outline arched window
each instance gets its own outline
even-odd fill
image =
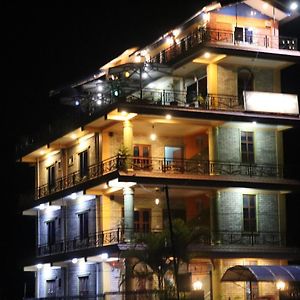
[[[247,68],[242,68],[238,70],[238,100],[240,105],[244,104],[243,103],[243,91],[253,91],[254,87],[253,85],[254,79],[253,73]]]

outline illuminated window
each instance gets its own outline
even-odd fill
[[[243,197],[243,219],[244,231],[247,232],[256,232],[257,230],[256,208],[256,195],[244,194]]]
[[[254,163],[254,147],[253,132],[249,132],[243,131],[241,133],[241,159],[243,163]]]

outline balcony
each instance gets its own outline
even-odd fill
[[[85,249],[117,244],[123,241],[124,237],[124,231],[120,228],[116,228],[118,229],[106,231],[102,231],[98,233],[91,234],[86,238],[83,239],[78,236],[72,239],[66,240],[61,240],[51,245],[47,244],[42,244],[37,247],[37,256],[39,257],[44,256],[65,253]]]
[[[209,43],[219,45],[232,45],[243,48],[264,49],[270,48],[271,49],[297,51],[297,38],[266,35],[258,35],[252,34],[248,36],[239,36],[235,31],[227,31],[215,29],[202,28],[194,31],[173,45],[168,48],[163,50],[150,59],[150,61],[162,64],[171,64],[189,54],[200,46]]]
[[[252,232],[230,231],[219,231],[217,232],[209,232],[198,235],[195,244],[200,245],[214,246],[227,245],[252,246],[285,246],[285,233],[273,232]],[[111,230],[90,234],[87,238],[81,239],[78,236],[73,239],[69,239],[58,241],[51,245],[48,244],[38,245],[37,250],[37,256],[40,257],[65,253],[86,249],[87,249],[120,244],[124,244],[125,236],[124,234],[127,229],[121,228]],[[142,238],[146,233],[135,232],[133,239],[136,242]]]
[[[183,159],[170,159],[162,157],[132,157],[124,158],[115,156],[102,162],[90,166],[86,176],[81,177],[79,170],[56,180],[51,186],[47,184],[38,187],[35,192],[35,199],[39,199],[77,186],[95,179],[99,179],[105,175],[117,171],[130,175],[129,170],[134,170],[135,173],[140,175],[147,174],[147,177],[167,176],[174,175],[180,179],[180,175],[184,175],[185,180],[189,176],[201,180],[204,175],[207,180],[207,176],[218,178],[219,176],[234,177],[242,176],[244,178],[281,178],[290,179],[292,172],[291,167],[289,168],[274,164],[263,164],[232,162],[203,160]]]

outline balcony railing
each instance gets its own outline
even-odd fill
[[[47,244],[39,245],[37,249],[37,256],[42,256],[61,253],[69,252],[83,249],[99,247],[110,245],[117,244],[123,241],[124,237],[124,232],[121,228],[117,228],[117,229],[105,231],[102,231],[98,233],[91,234],[87,237],[83,238],[79,237],[74,237],[73,239],[61,240],[51,245]]]
[[[40,198],[59,192],[90,180],[98,178],[106,174],[117,170],[117,161],[118,163],[117,157],[113,157],[96,164],[89,166],[87,172],[85,176],[81,176],[80,170],[76,171],[58,179],[54,181],[51,185],[45,184],[41,186],[36,189],[35,197],[36,199]]]
[[[74,187],[82,183],[95,179],[100,178],[104,175],[116,171],[126,171],[129,169],[133,169],[138,171],[149,172],[165,174],[186,174],[202,176],[242,176],[249,177],[290,178],[289,174],[293,174],[291,169],[278,164],[266,164],[246,163],[204,160],[188,159],[181,159],[154,157],[129,157],[125,159],[124,158],[116,156],[89,167],[86,176],[82,177],[81,178],[79,170],[56,180],[50,188],[48,184],[38,187],[36,190],[36,199],[38,199],[64,190],[68,188]]]
[[[182,56],[191,52],[191,50],[202,44],[207,42],[214,43],[234,45],[258,48],[269,48],[278,49],[297,50],[297,38],[266,35],[251,34],[239,36],[233,31],[227,31],[215,29],[201,28],[194,31],[170,47],[163,50],[150,59],[149,61],[163,64],[167,64]]]
[[[279,246],[285,246],[285,233],[273,232],[263,232],[265,231],[255,232],[229,231],[219,231],[215,232],[200,233],[195,240],[195,244],[210,245],[234,245],[255,246],[259,245],[264,246],[274,245]],[[85,249],[94,248],[118,244],[125,242],[125,235],[126,229],[120,228],[111,230],[94,233],[85,238],[76,237],[72,239],[61,240],[51,245],[46,244],[37,246],[37,256],[39,257],[64,253]],[[134,232],[132,241],[138,241],[148,233]],[[134,230],[127,230],[132,232]]]

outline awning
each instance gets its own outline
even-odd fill
[[[295,282],[300,282],[300,266],[295,265],[283,266],[268,266],[246,265],[244,266],[238,265],[228,269],[224,274],[221,280],[222,281],[263,281],[274,282],[278,281]]]

